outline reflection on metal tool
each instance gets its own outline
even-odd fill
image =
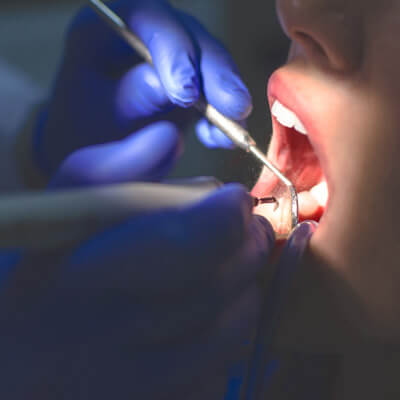
[[[194,105],[210,122],[216,126],[236,145],[240,148],[254,155],[256,159],[269,169],[285,188],[285,191],[279,190],[275,195],[279,200],[279,207],[282,208],[282,214],[281,221],[278,228],[278,236],[287,237],[298,224],[298,204],[297,193],[294,186],[291,181],[278,170],[265,156],[262,151],[258,149],[254,140],[246,129],[236,122],[226,117],[203,99],[201,99]],[[91,6],[98,15],[102,18],[140,55],[150,64],[152,64],[152,58],[150,53],[146,46],[129,28],[125,22],[100,0],[89,0]]]
[[[274,204],[274,210],[277,210],[278,206],[279,208],[279,203],[277,199],[275,197],[271,197],[257,198],[253,197],[254,208],[255,207],[265,204]]]

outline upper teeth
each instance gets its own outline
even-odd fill
[[[305,135],[309,134],[302,123],[293,111],[290,110],[283,105],[276,99],[271,110],[272,115],[283,125],[289,128],[293,128],[297,131]]]

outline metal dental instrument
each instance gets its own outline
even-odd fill
[[[267,197],[263,198],[253,198],[254,206],[255,207],[259,205],[266,204],[277,204],[278,202],[276,198],[274,197]]]
[[[297,193],[293,183],[274,166],[257,147],[256,143],[247,130],[246,130],[238,123],[226,117],[203,99],[201,99],[195,104],[195,108],[201,112],[210,122],[221,130],[235,145],[251,154],[272,172],[287,189],[290,196],[290,232],[298,225],[298,202]],[[130,30],[125,22],[107,6],[100,0],[89,0],[90,5],[98,15],[118,33],[137,53],[143,57],[146,62],[152,65],[152,58],[150,52],[142,41]]]

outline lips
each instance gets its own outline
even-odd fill
[[[272,111],[273,133],[268,151],[268,158],[294,185],[298,193],[299,207],[299,219],[319,221],[327,206],[328,200],[328,186],[324,169],[324,158],[320,139],[321,137],[307,108],[306,99],[301,98],[301,92],[296,90],[296,83],[284,80],[284,74],[279,71],[272,75],[268,87],[268,101]],[[253,196],[264,197],[276,191],[277,180],[266,168],[262,173],[252,192]],[[255,212],[268,218],[273,224],[277,218],[276,213],[269,205],[256,207]]]

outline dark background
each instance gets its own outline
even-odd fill
[[[281,30],[277,19],[273,0],[173,0],[171,3],[193,14],[215,35],[221,40],[232,53],[252,94],[254,102],[254,111],[249,122],[249,130],[261,147],[265,149],[270,131],[270,122],[266,99],[266,88],[267,78],[275,68],[284,62],[286,56],[288,43]],[[29,76],[47,91],[50,86],[58,66],[63,46],[64,33],[69,21],[85,2],[81,0],[2,0],[0,8],[0,57]],[[186,141],[186,151],[175,171],[175,176],[214,175],[225,181],[239,181],[251,186],[259,172],[259,165],[241,151],[211,150],[205,149],[199,144],[192,131],[188,131]]]

